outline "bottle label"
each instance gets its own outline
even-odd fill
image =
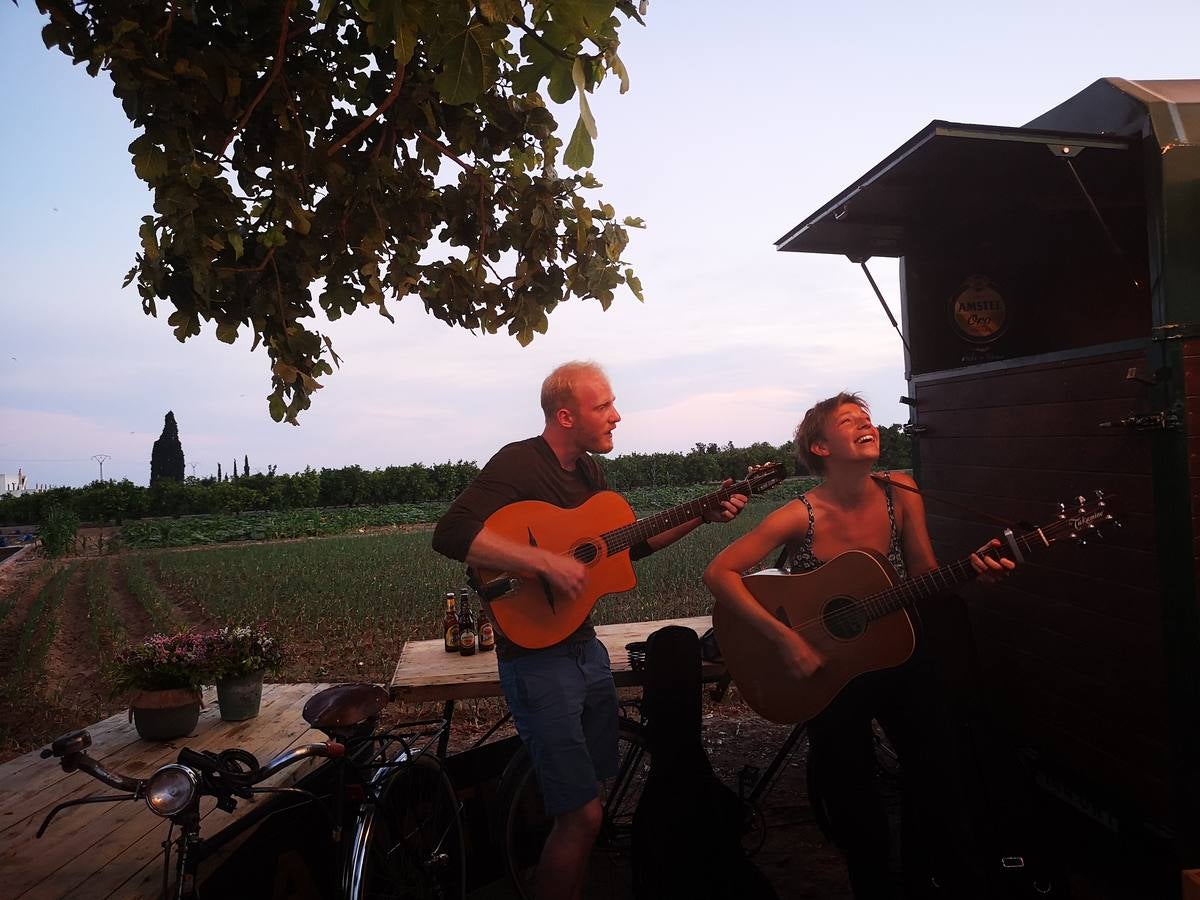
[[[446,628],[445,635],[445,643],[448,648],[457,648],[460,638],[458,626],[450,626]]]
[[[479,635],[481,645],[486,648],[490,647],[494,645],[494,631],[490,622],[481,626]]]

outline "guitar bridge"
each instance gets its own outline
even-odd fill
[[[521,589],[521,579],[513,575],[492,580],[485,585],[480,593],[483,598],[489,601],[513,595]]]

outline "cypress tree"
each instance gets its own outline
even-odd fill
[[[222,473],[221,465],[218,461],[217,480],[218,483],[223,480]]]
[[[185,475],[185,460],[173,411],[169,411],[165,416],[163,431],[152,447],[150,483],[154,484],[158,480],[164,478],[182,482]]]
[[[244,460],[243,477],[249,477],[250,474],[248,460],[248,454],[244,455]]]

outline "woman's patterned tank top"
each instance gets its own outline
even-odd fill
[[[815,529],[815,513],[806,495],[802,494],[799,498],[804,504],[808,512],[809,521],[806,533],[798,548],[787,558],[782,567],[787,573],[796,574],[811,571],[824,563],[815,556],[812,548]],[[887,559],[891,563],[900,579],[907,579],[907,573],[901,546],[895,515],[893,499],[890,485],[881,485],[885,493],[890,529],[890,539]]]

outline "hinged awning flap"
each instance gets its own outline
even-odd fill
[[[1064,207],[1083,209],[1086,202],[1066,164],[1068,158],[1089,173],[1088,190],[1104,195],[1126,183],[1137,155],[1129,152],[1134,139],[1121,136],[1061,132],[934,121],[840,194],[775,242],[778,250],[844,254],[857,261],[875,256],[898,257],[980,219]]]

